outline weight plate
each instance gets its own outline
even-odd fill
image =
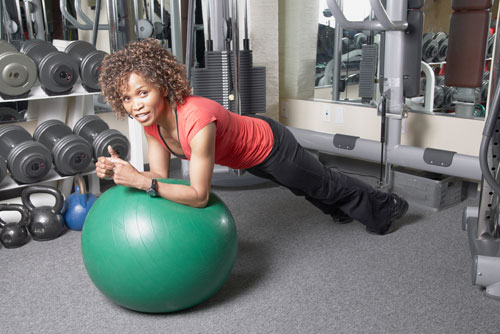
[[[79,136],[71,134],[59,140],[54,146],[52,151],[54,164],[59,173],[63,175],[74,175],[82,172],[87,169],[92,161],[92,148],[86,140]]]
[[[4,40],[0,40],[0,54],[5,52],[10,51],[17,52],[17,50],[13,45],[8,42]]]
[[[29,57],[40,67],[40,62],[49,54],[53,52],[57,52],[57,48],[50,43],[45,41],[39,40],[32,40],[25,46],[28,41],[24,43],[20,51],[25,54]]]
[[[8,125],[4,125],[0,127],[0,156],[7,158],[13,148],[20,143],[27,141],[32,141],[33,139],[27,130],[20,126],[13,124]]]
[[[71,56],[79,65],[85,57],[89,54],[96,51],[96,49],[91,43],[84,41],[82,41],[78,40],[80,41],[75,41],[69,44],[66,48],[64,52]]]
[[[32,140],[23,142],[14,147],[7,158],[8,162],[8,167],[10,171],[12,178],[18,182],[23,183],[32,183],[40,181],[43,177],[47,175],[52,165],[51,160],[51,153],[41,144]]]
[[[39,79],[44,89],[49,95],[56,94],[61,94],[70,92],[78,77],[78,64],[68,55],[59,51],[55,51],[45,56],[39,64]]]
[[[4,157],[0,156],[0,184],[4,178],[7,174],[7,168],[6,159]]]
[[[138,36],[136,36],[140,39],[144,39],[152,36],[154,29],[154,28],[151,22],[145,19],[140,19],[137,24],[138,32]]]
[[[21,96],[29,92],[35,83],[37,78],[37,69],[35,63],[27,56],[18,52],[13,52],[9,51],[0,55],[0,94],[8,96]]]
[[[86,89],[94,91],[100,91],[100,86],[98,82],[99,77],[101,69],[101,65],[103,60],[107,53],[102,51],[95,51],[85,56],[80,65],[80,74],[82,82]]]

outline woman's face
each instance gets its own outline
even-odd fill
[[[122,90],[121,95],[123,106],[126,112],[135,119],[143,126],[149,126],[155,123],[161,117],[165,116],[165,111],[169,106],[163,90],[160,89],[150,84],[139,75],[133,72],[130,75],[128,80]]]

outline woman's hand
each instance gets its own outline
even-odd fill
[[[95,165],[96,167],[96,173],[99,178],[106,179],[112,179],[113,175],[113,171],[114,165],[111,160],[111,158],[102,156],[100,157],[99,157]],[[108,150],[109,152],[110,148],[114,153],[114,150],[109,145]]]
[[[108,146],[108,151],[111,157],[99,157],[98,161],[96,164],[96,171],[98,176],[102,178],[112,178],[115,184],[146,190],[152,181],[142,174],[128,162],[121,159],[111,146]]]

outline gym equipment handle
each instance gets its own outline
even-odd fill
[[[36,186],[31,186],[24,189],[21,194],[22,201],[24,205],[25,205],[29,212],[34,211],[35,207],[31,201],[30,195],[36,193],[44,193],[49,194],[55,197],[55,203],[52,209],[54,212],[59,213],[63,207],[64,202],[64,198],[61,192],[57,189],[53,187],[48,186],[34,185]]]
[[[28,218],[26,210],[25,210],[23,205],[19,204],[0,204],[0,212],[9,211],[18,211],[21,215],[20,221],[15,224],[18,226],[27,226],[27,218]],[[9,224],[0,218],[0,228],[4,228]]]
[[[386,30],[406,30],[409,24],[405,21],[393,21],[388,17],[387,13],[379,0],[370,0],[371,7],[376,16],[379,21],[348,21],[339,7],[336,0],[326,0],[328,6],[337,21],[344,29],[369,30],[377,31]]]

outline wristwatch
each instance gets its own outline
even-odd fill
[[[146,191],[147,194],[152,197],[156,197],[158,195],[157,191],[158,183],[157,179],[154,179],[153,177],[151,185]]]

